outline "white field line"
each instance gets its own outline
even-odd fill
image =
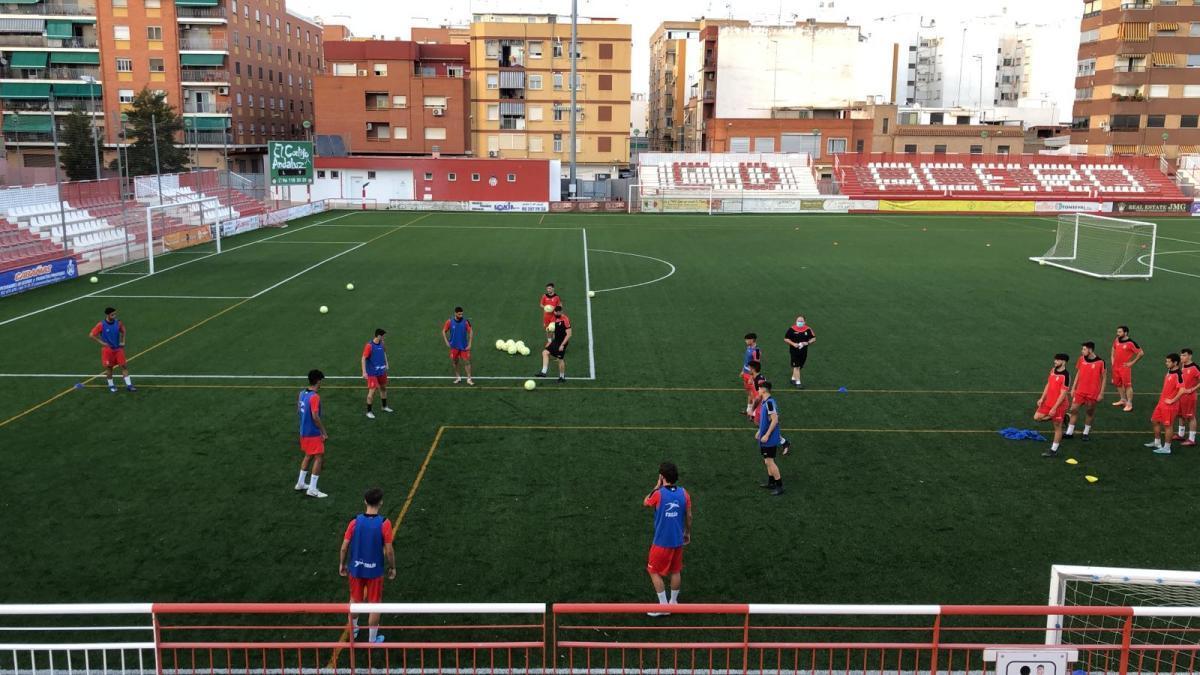
[[[590,276],[587,235],[586,228],[581,228],[583,249],[584,270],[585,282],[585,299],[587,319],[587,324],[589,344],[588,346],[589,364],[589,379],[595,380],[596,376],[595,358],[594,351],[595,335],[593,327]]]
[[[627,252],[599,249],[593,249],[591,251],[642,258],[658,262],[663,264],[671,269],[668,273],[653,280],[630,285],[612,288],[595,290],[596,293],[609,292],[629,289],[647,285],[653,284],[666,279],[675,274],[676,268],[673,264],[665,260],[645,255]]]
[[[118,275],[129,276],[148,276],[148,272],[123,272],[103,271],[96,272],[96,276]]]
[[[539,230],[562,231],[568,231],[582,228],[574,227],[550,227],[528,226],[482,226],[460,225],[415,225],[414,229],[456,229],[479,230]]]
[[[102,289],[26,313],[0,322],[0,327],[77,301],[92,297],[141,280],[147,278],[152,275],[141,275],[136,278]],[[225,249],[223,253],[229,253],[236,250],[261,243],[333,221],[356,213],[350,212],[298,228],[288,230],[272,236]],[[160,272],[162,273],[219,255],[214,252],[165,269]]]
[[[1200,275],[1175,270],[1165,267],[1160,264],[1156,264],[1155,271],[1159,270],[1170,273],[1196,278],[1200,278]],[[1200,250],[1184,250],[1180,251],[1159,251],[1155,253],[1155,258],[1173,254],[1191,254],[1200,253]],[[1151,254],[1143,254],[1137,258],[1137,262],[1148,266],[1148,259]]]
[[[222,380],[304,380],[306,374],[282,375],[220,374],[144,374],[139,373],[131,375],[137,379]],[[99,377],[94,373],[0,373],[0,378],[25,379],[84,378]],[[454,375],[398,375],[388,374],[389,380],[454,380]],[[473,380],[525,380],[538,378],[526,376],[473,376]],[[362,375],[350,375],[338,376],[325,376],[325,380],[363,380]],[[595,378],[581,377],[568,378],[568,381],[591,381]],[[555,376],[549,375],[545,380],[553,380]]]
[[[240,300],[248,298],[252,296],[202,296],[180,295],[124,295],[102,294],[93,297],[103,298],[142,299],[192,299],[215,300]]]
[[[271,241],[266,243],[275,245],[282,244],[296,245],[311,244],[341,244],[345,245],[350,244],[361,244],[367,242],[359,241]]]

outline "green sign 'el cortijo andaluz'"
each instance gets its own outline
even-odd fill
[[[272,185],[307,185],[312,183],[314,174],[313,167],[314,154],[312,141],[269,141],[268,146],[268,156],[270,180]]]

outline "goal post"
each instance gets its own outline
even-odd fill
[[[149,274],[155,274],[157,256],[174,251],[214,241],[217,254],[221,252],[221,222],[229,217],[231,209],[222,205],[216,197],[201,197],[145,207],[145,227],[144,242],[138,242],[145,246]]]
[[[1095,278],[1114,279],[1152,279],[1155,266],[1157,223],[1088,214],[1063,214],[1058,217],[1055,244],[1043,255],[1029,258],[1031,260]]]

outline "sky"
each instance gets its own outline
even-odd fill
[[[748,19],[756,23],[774,23],[781,18],[784,24],[811,17],[823,20],[850,20],[865,25],[877,18],[896,17],[901,21],[915,21],[922,17],[935,19],[941,24],[952,24],[973,16],[1005,13],[1017,22],[1040,23],[1065,23],[1077,27],[1083,4],[1075,0],[1009,0],[998,3],[969,0],[909,0],[901,4],[893,0],[687,0],[579,0],[580,16],[614,17],[633,25],[633,79],[635,92],[645,92],[648,87],[649,38],[661,21],[707,17]],[[570,14],[570,0],[435,0],[429,3],[410,0],[287,0],[289,8],[328,23],[346,24],[359,36],[381,36],[391,39],[407,39],[412,25],[468,24],[472,13],[485,12],[555,13],[565,15]],[[902,4],[905,10],[898,12],[896,7]]]

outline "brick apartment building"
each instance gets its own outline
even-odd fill
[[[0,105],[4,112],[2,132],[9,162],[9,183],[38,169],[53,171],[49,106],[50,90],[53,85],[58,121],[77,105],[92,113],[102,133],[106,163],[112,160],[121,141],[120,114],[142,88],[166,92],[168,102],[185,116],[185,132],[178,140],[191,148],[194,167],[223,168],[223,154],[228,151],[234,171],[259,172],[267,140],[303,137],[303,121],[313,121],[313,79],[321,68],[322,26],[288,11],[281,0],[69,0],[63,3],[29,2],[6,3],[0,17]]]
[[[471,150],[469,127],[469,47],[464,44],[421,44],[409,41],[344,40],[326,42],[323,47],[328,69],[316,77],[315,102],[322,135],[340,136],[351,154],[428,154],[463,155]]]

